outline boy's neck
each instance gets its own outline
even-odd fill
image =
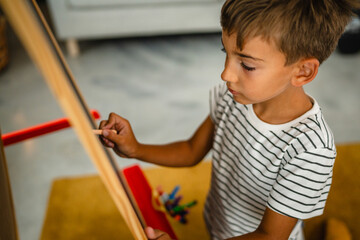
[[[299,117],[311,109],[313,105],[311,98],[304,92],[303,88],[294,88],[293,91],[288,91],[274,98],[261,103],[252,104],[254,111],[258,118],[267,123],[272,124],[283,124],[291,121]]]

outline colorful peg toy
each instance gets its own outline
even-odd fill
[[[167,193],[162,190],[161,186],[158,186],[153,192],[153,204],[155,209],[168,213],[169,215],[178,221],[183,224],[187,223],[186,215],[189,213],[189,208],[195,205],[196,205],[197,201],[196,200],[180,205],[180,202],[182,198],[182,196],[177,194],[180,188],[177,184],[170,194]]]

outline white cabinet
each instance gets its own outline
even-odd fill
[[[139,36],[145,36],[167,34],[214,32],[220,31],[220,13],[223,0],[47,0],[51,15],[55,28],[55,34],[59,40],[67,40],[69,44],[76,48],[76,40],[83,39],[94,39],[114,37]]]

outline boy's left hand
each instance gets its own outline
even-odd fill
[[[171,240],[170,236],[166,233],[156,229],[154,229],[150,227],[146,227],[145,230],[146,236],[147,234],[148,239],[153,240]]]

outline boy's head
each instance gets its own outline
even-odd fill
[[[328,58],[335,48],[340,37],[352,14],[352,11],[359,2],[348,0],[247,0],[227,0],[223,6],[221,14],[221,24],[225,33],[237,35],[237,48],[242,49],[245,40],[260,36],[266,41],[273,42],[280,52],[284,54],[286,58],[286,66],[304,58],[316,58],[321,63]]]

